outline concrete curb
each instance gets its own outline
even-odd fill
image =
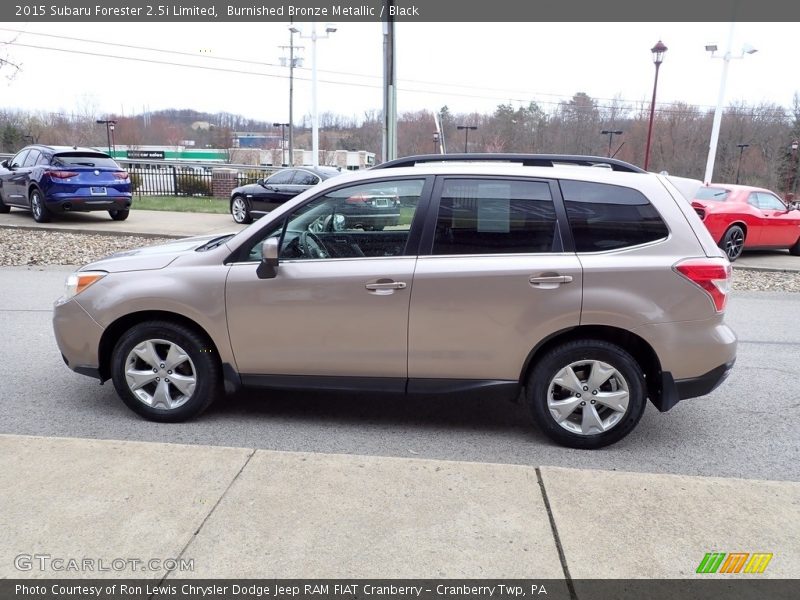
[[[121,237],[137,237],[159,239],[181,239],[187,237],[186,235],[173,235],[157,233],[147,233],[119,230],[108,230],[74,229],[65,227],[51,226],[46,227],[9,224],[4,224],[0,223],[0,229],[9,229],[23,231],[39,231],[76,234]]]

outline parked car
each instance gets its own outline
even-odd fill
[[[610,158],[467,154],[412,157],[325,181],[236,234],[192,238],[110,256],[73,272],[54,310],[55,336],[66,365],[76,372],[112,382],[121,399],[138,414],[153,421],[174,422],[196,417],[214,400],[243,387],[270,389],[330,389],[404,395],[443,394],[524,401],[542,431],[558,443],[577,448],[598,448],[622,439],[637,426],[648,399],[663,413],[680,400],[708,394],[725,379],[735,360],[736,337],[723,320],[731,275],[730,264],[689,204],[700,183],[654,174]],[[366,229],[348,224],[345,215],[353,198],[397,198],[403,208],[394,227]],[[599,169],[576,166],[597,163],[611,166]]]
[[[800,211],[797,204],[787,204],[774,193],[766,189],[749,186],[712,183],[699,189],[692,203],[693,206],[715,241],[725,252],[730,261],[735,261],[741,254],[743,250],[758,249],[788,249],[792,255],[800,256]]]
[[[0,162],[0,213],[8,213],[11,207],[23,208],[30,211],[35,221],[42,223],[50,221],[53,215],[65,212],[108,211],[112,219],[120,221],[128,217],[132,201],[130,175],[108,154],[89,148],[37,145],[26,146],[12,158]]]
[[[298,195],[323,181],[340,174],[339,170],[333,167],[313,167],[284,168],[265,179],[261,178],[255,183],[234,188],[231,193],[230,208],[234,221],[240,224],[248,224]]]

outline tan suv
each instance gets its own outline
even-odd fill
[[[55,335],[66,364],[76,372],[113,382],[124,403],[147,419],[173,422],[195,417],[214,400],[243,386],[270,389],[327,389],[406,394],[471,394],[525,400],[538,426],[553,440],[572,447],[597,448],[618,441],[636,427],[648,399],[663,412],[682,399],[707,394],[723,381],[735,359],[736,337],[723,321],[731,267],[688,202],[700,183],[653,174],[614,159],[545,155],[447,155],[404,158],[361,173],[336,177],[304,193],[236,235],[198,237],[114,255],[84,267],[69,277],[66,294],[55,303]],[[345,218],[349,204],[367,195],[398,199],[400,216],[397,224],[380,229],[363,228]]]

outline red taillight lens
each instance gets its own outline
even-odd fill
[[[127,172],[123,171],[113,172],[113,177],[116,179],[125,180],[129,179],[129,175]]]
[[[721,259],[687,259],[676,264],[673,269],[704,290],[711,298],[717,312],[723,312],[725,307],[731,279],[731,265]]]
[[[48,172],[51,177],[58,179],[66,179],[80,175],[78,172],[68,171],[52,170]]]

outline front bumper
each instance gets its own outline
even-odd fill
[[[80,305],[76,300],[72,299],[62,303],[57,302],[54,307],[53,316],[53,325],[56,342],[64,360],[69,368],[78,373],[101,379],[99,368],[98,351],[100,340],[104,330]]]

